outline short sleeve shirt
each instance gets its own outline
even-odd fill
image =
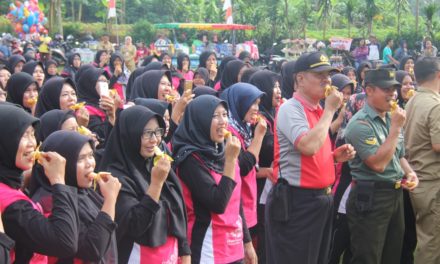
[[[403,177],[404,173],[400,165],[400,159],[405,155],[404,146],[403,134],[400,133],[397,147],[392,159],[386,167],[383,173],[376,172],[369,168],[364,162],[367,158],[375,154],[379,148],[385,141],[388,136],[391,123],[390,115],[388,112],[383,120],[368,103],[365,103],[364,107],[357,113],[353,116],[346,129],[345,134],[346,142],[352,145],[356,151],[356,155],[354,159],[348,162],[351,168],[352,177],[356,180],[364,180],[383,181],[394,182],[401,179]]]
[[[407,116],[405,127],[405,145],[407,154],[407,158],[411,166],[415,171],[421,180],[440,180],[440,153],[436,153],[432,148],[432,144],[440,144],[440,94],[421,87],[417,92],[415,96],[410,99],[406,106]]]
[[[323,111],[321,107],[312,105],[298,95],[295,95],[280,107],[276,120],[276,133],[274,136],[274,150],[275,154],[274,165],[274,174],[287,180],[290,185],[310,189],[319,189],[327,187],[334,183],[335,177],[334,162],[330,139],[328,135],[320,150],[314,156],[306,156],[301,154],[297,147],[299,141],[305,135],[318,123],[322,115]]]
[[[392,56],[392,52],[391,48],[390,48],[387,46],[386,46],[383,51],[383,58],[384,64],[389,64],[391,61],[388,56],[388,55]]]

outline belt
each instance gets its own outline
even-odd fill
[[[283,178],[279,178],[277,183],[281,183],[286,185],[290,188],[298,192],[309,193],[319,194],[330,195],[332,191],[331,186],[330,186],[323,188],[318,189],[306,188],[291,185]]]
[[[374,187],[377,189],[400,189],[402,184],[401,181],[402,180],[399,180],[394,182],[378,181],[374,181]],[[355,184],[360,181],[353,180],[352,182],[355,186]]]

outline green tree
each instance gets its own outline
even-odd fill
[[[435,14],[440,10],[440,8],[438,4],[434,3],[430,3],[423,9],[423,13],[425,17],[425,23],[427,30],[428,33],[432,40],[433,38],[434,40],[434,36],[433,23]]]
[[[374,17],[380,13],[379,7],[376,5],[375,0],[365,0],[365,5],[366,3],[365,10],[365,16],[367,20],[368,26],[368,34],[371,34],[373,29],[373,25]]]
[[[355,0],[347,0],[345,3],[345,15],[347,20],[348,34],[349,38],[351,35],[351,27],[354,21],[354,17],[353,15],[355,8],[355,4],[356,6]]]
[[[329,24],[329,20],[331,20],[331,16],[332,4],[331,0],[320,0],[318,1],[319,19],[322,25],[323,31],[323,39],[327,39],[326,38],[327,25]]]
[[[401,20],[402,14],[404,14],[408,12],[410,7],[410,4],[408,0],[394,0],[394,7],[397,12],[397,33],[399,37],[401,34]]]

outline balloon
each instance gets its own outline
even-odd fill
[[[43,29],[42,32],[44,35],[47,35],[48,33],[47,29]]]
[[[35,23],[35,17],[33,13],[31,13],[27,18],[27,24],[31,26],[32,25]]]
[[[18,13],[17,9],[15,9],[11,11],[10,14],[11,14],[15,17],[17,17]]]
[[[24,16],[27,18],[30,14],[29,10],[25,7],[24,10]]]
[[[18,23],[17,23],[15,27],[15,31],[18,32],[22,32],[23,31],[22,24]]]
[[[29,33],[29,26],[27,24],[23,24],[22,29],[23,27],[23,30],[25,33]]]
[[[19,8],[18,13],[18,18],[21,19],[23,18],[23,11],[24,13],[23,8]]]
[[[11,10],[15,10],[17,8],[12,2],[9,6],[10,11]]]
[[[32,25],[32,27],[30,29],[30,33],[35,33],[36,31],[36,25]]]
[[[48,20],[46,17],[44,17],[42,22],[42,26],[43,25],[47,24]]]
[[[17,0],[16,2],[15,0],[15,4],[18,8],[19,7],[23,4],[21,2]]]
[[[25,1],[24,4],[25,7],[28,7],[29,5],[29,1]]]

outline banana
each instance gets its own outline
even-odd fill
[[[40,143],[35,150],[32,155],[33,155],[33,157],[34,161],[39,162],[40,158],[41,158],[41,154],[42,152],[40,151],[41,143]]]
[[[91,135],[92,133],[89,129],[83,126],[79,126],[77,130],[78,133],[82,135],[87,136]]]
[[[392,100],[390,104],[391,104],[391,113],[393,113],[397,110],[398,106],[398,101],[396,100]]]
[[[29,105],[33,106],[37,103],[38,99],[38,97],[36,97],[32,98],[27,99],[27,101],[26,101]]]
[[[70,109],[74,111],[76,111],[84,107],[85,106],[85,102],[82,102],[78,103],[74,105],[70,106]]]
[[[97,181],[99,181],[102,177],[102,175],[107,174],[112,174],[109,172],[102,172],[94,173],[96,172],[92,172],[90,173],[89,173],[88,177],[93,179],[93,189],[96,190],[97,185]]]
[[[415,95],[415,90],[414,89],[410,89],[407,93],[407,97],[410,98]]]
[[[331,93],[331,92],[335,90],[337,91],[339,89],[335,86],[327,85],[325,88],[325,97],[328,97]]]
[[[224,136],[226,138],[228,138],[232,136],[232,133],[226,129],[223,130]]]
[[[154,149],[155,157],[153,161],[153,166],[156,166],[157,162],[162,158],[164,157],[170,161],[174,161],[173,160],[170,156],[166,154],[162,151],[160,149],[158,146],[155,146]]]
[[[165,95],[165,99],[170,103],[172,103],[176,100],[175,96],[169,95]]]

